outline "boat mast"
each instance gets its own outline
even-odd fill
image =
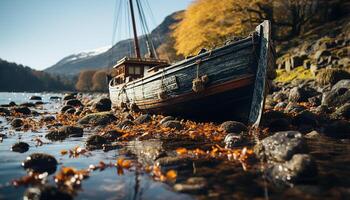
[[[139,42],[138,42],[136,26],[134,12],[133,6],[133,2],[132,1],[134,0],[129,0],[130,11],[131,15],[133,29],[134,39],[135,54],[137,58],[141,58],[139,46]]]

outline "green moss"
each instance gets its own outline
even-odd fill
[[[306,69],[302,66],[301,66],[294,69],[289,72],[283,69],[284,70],[276,70],[277,74],[277,76],[275,80],[277,82],[289,82],[295,79],[312,79],[316,78],[314,77],[309,69]]]

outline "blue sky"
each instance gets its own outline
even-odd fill
[[[127,1],[125,0],[0,0],[0,58],[13,62],[19,63],[39,70],[44,69],[54,64],[64,57],[73,53],[78,53],[81,51],[107,46],[112,44],[112,37],[115,14],[116,1]],[[147,0],[152,10],[154,20],[149,22],[150,29],[152,29],[161,22],[168,15],[176,11],[185,9],[193,0]],[[120,35],[116,39],[121,39],[127,35]]]

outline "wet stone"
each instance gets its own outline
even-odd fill
[[[76,99],[71,99],[67,101],[66,104],[66,105],[75,106],[83,106],[83,105],[80,100]]]
[[[296,131],[285,131],[283,132],[277,132],[273,135],[266,138],[262,140],[254,147],[254,151],[257,156],[262,159],[265,159],[269,161],[276,161],[278,162],[290,160],[294,154],[307,152],[307,146],[305,141],[301,133]]]
[[[111,110],[111,106],[112,104],[110,99],[108,98],[102,98],[97,101],[99,102],[96,102],[93,106],[93,108],[97,110],[98,112],[109,111]]]
[[[50,122],[55,120],[55,117],[53,116],[46,116],[42,118],[44,122]]]
[[[342,80],[336,83],[332,88],[330,92],[324,94],[322,100],[322,104],[334,107],[341,106],[345,104],[350,102],[350,80],[348,79],[346,80]]]
[[[53,186],[45,185],[46,186],[35,187],[31,187],[27,189],[24,193],[23,199],[28,200],[72,200],[73,198],[71,195]]]
[[[76,110],[75,108],[71,108],[67,110],[63,113],[68,114],[73,114],[77,111]]]
[[[17,142],[19,143],[14,143],[16,144],[12,145],[11,150],[15,152],[23,153],[29,150],[29,144],[28,144],[24,142]]]
[[[26,160],[22,162],[22,166],[26,169],[31,171],[40,173],[47,172],[50,174],[56,171],[57,164],[57,160],[52,156],[47,154],[39,153],[34,153],[32,154],[26,158]]]
[[[34,103],[36,104],[34,105],[39,106],[45,104],[41,101],[38,101]]]
[[[134,120],[134,123],[137,124],[141,124],[150,122],[152,120],[151,115],[147,114],[143,114],[141,115]]]
[[[44,136],[48,139],[54,141],[67,139],[65,138],[69,137],[82,137],[83,135],[83,128],[79,127],[71,126],[64,126],[60,128],[61,129],[51,131],[46,135]]]
[[[116,130],[108,130],[110,131],[106,131],[102,136],[106,138],[109,141],[117,141],[123,134],[123,133]]]
[[[246,132],[247,130],[247,128],[243,123],[235,121],[225,121],[227,122],[223,122],[220,126],[221,129],[228,133],[237,133]]]
[[[240,146],[244,144],[246,144],[247,141],[246,140],[242,135],[238,135],[234,133],[230,133],[226,135],[224,140],[225,146],[225,148],[232,148]]]
[[[63,98],[56,96],[52,96],[51,95],[50,100],[58,101],[56,100],[61,100]]]
[[[284,163],[277,164],[273,166],[269,174],[270,178],[272,178],[275,183],[281,184],[302,183],[313,181],[315,177],[317,174],[317,169],[316,164],[314,160],[310,155],[306,154],[295,154],[290,160]]]
[[[18,106],[20,107],[14,107],[13,110],[18,113],[25,114],[23,115],[27,115],[31,114],[31,110],[27,107],[23,106]]]
[[[167,116],[165,117],[161,120],[160,121],[160,122],[158,123],[163,124],[168,121],[175,120],[175,118],[171,116]]]
[[[205,178],[201,177],[192,177],[188,179],[183,183],[178,183],[173,186],[174,190],[178,192],[189,193],[198,193],[202,192],[207,188],[208,184]]]
[[[179,130],[183,129],[183,126],[179,121],[175,120],[169,120],[171,121],[167,121],[162,124],[163,127],[170,128],[174,129]]]
[[[91,135],[93,136],[89,136],[86,141],[86,145],[87,149],[91,150],[98,149],[102,149],[104,144],[109,144],[109,143],[105,137],[98,135]]]
[[[0,108],[0,114],[2,114],[6,116],[9,116],[11,114],[9,110],[5,108],[1,107]]]
[[[78,121],[78,123],[83,125],[87,124],[94,125],[106,125],[111,123],[117,120],[117,116],[116,118],[112,113],[108,112],[100,112],[98,113],[92,113],[85,116]]]
[[[75,99],[76,98],[76,94],[72,94],[74,93],[70,94],[66,94],[63,98],[63,100],[68,100]]]
[[[61,108],[61,112],[64,113],[68,110],[73,108],[75,107],[68,105],[66,105]]]
[[[13,119],[11,123],[11,126],[15,128],[19,128],[19,127],[23,126],[24,123],[22,119],[18,118],[14,119]]]
[[[11,107],[18,105],[14,102],[12,101],[11,101],[8,105]]]
[[[29,100],[37,100],[41,101],[43,99],[39,96],[31,96]]]

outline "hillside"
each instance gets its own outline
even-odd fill
[[[29,92],[52,91],[72,90],[72,88],[68,86],[68,84],[63,83],[63,80],[58,77],[55,77],[47,73],[40,71],[33,70],[29,67],[21,65],[15,63],[11,63],[4,60],[0,59],[0,92],[20,92],[24,91]]]
[[[82,70],[98,69],[105,68],[111,66],[111,63],[115,62],[121,58],[129,54],[130,50],[130,46],[133,46],[133,39],[126,39],[118,42],[111,48],[106,51],[97,54],[93,52],[89,55],[83,53],[82,57],[82,53],[70,55],[64,58],[58,62],[54,65],[44,70],[46,72],[52,74],[56,74],[68,76],[73,76],[78,74]],[[155,48],[159,47],[165,40],[170,31],[169,27],[178,21],[174,18],[178,13],[183,11],[179,11],[172,14],[166,17],[161,24],[154,29],[151,33],[155,46]],[[142,55],[146,54],[147,48],[146,50],[145,39],[144,35],[139,37],[141,53]]]

